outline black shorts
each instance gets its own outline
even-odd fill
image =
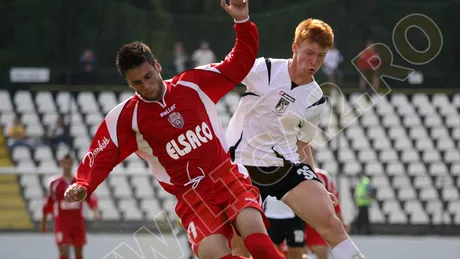
[[[279,245],[285,240],[286,240],[288,247],[303,247],[305,240],[305,223],[301,218],[297,217],[285,219],[274,219],[268,218],[270,225],[269,230],[268,228],[268,233],[273,243]]]
[[[279,200],[286,194],[300,183],[309,180],[315,180],[321,183],[316,174],[309,165],[301,163],[297,164],[294,164],[284,159],[284,167],[267,167],[245,166],[249,172],[253,185],[257,187],[260,191],[262,201],[264,201],[268,195],[275,197]]]

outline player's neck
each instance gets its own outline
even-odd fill
[[[288,70],[291,81],[297,84],[298,85],[304,85],[312,82],[313,80],[313,76],[307,73],[303,73],[302,71],[299,71],[295,63],[291,61],[293,60],[291,59],[289,59],[288,64]]]
[[[72,171],[66,172],[64,171],[63,173],[63,177],[69,180],[73,178],[73,176],[71,172]]]

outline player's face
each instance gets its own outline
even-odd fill
[[[69,170],[72,169],[73,163],[72,159],[70,158],[65,158],[61,160],[60,163],[61,168],[65,170]]]
[[[324,60],[326,54],[329,48],[324,48],[316,43],[311,43],[304,41],[297,44],[293,43],[292,47],[293,53],[293,62],[295,62],[298,71],[302,71],[310,76],[313,76],[321,66]]]
[[[164,84],[160,74],[161,70],[161,65],[155,61],[155,66],[153,66],[147,61],[146,61],[137,67],[129,70],[125,72],[125,77],[129,85],[133,89],[146,100],[155,101],[160,99],[163,94]]]

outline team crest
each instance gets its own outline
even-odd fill
[[[279,114],[284,113],[290,103],[289,101],[284,98],[280,98],[280,99],[275,108],[275,111]]]
[[[184,125],[184,121],[183,118],[179,112],[174,112],[169,115],[168,120],[172,126],[178,129],[182,129]]]

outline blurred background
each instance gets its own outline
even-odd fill
[[[250,17],[259,27],[260,41],[259,57],[289,58],[296,25],[305,18],[319,18],[330,24],[336,36],[335,45],[316,78],[334,103],[315,137],[314,150],[317,167],[327,170],[335,179],[340,191],[344,216],[352,225],[352,234],[369,258],[431,258],[438,256],[445,258],[460,258],[460,32],[459,0],[362,0],[348,1],[326,0],[250,0]],[[75,158],[75,166],[86,153],[93,135],[106,114],[120,102],[133,94],[114,68],[115,53],[123,44],[137,40],[147,43],[163,67],[163,79],[199,65],[221,61],[233,45],[235,36],[231,18],[221,9],[217,0],[101,0],[97,1],[3,0],[0,4],[0,156],[0,258],[36,258],[36,250],[44,253],[43,258],[58,257],[52,234],[38,233],[42,204],[50,179],[60,173],[57,161],[68,152]],[[89,243],[85,258],[102,258],[123,241],[133,240],[133,233],[144,225],[155,233],[160,228],[169,229],[168,219],[176,229],[174,209],[175,199],[163,191],[147,168],[147,164],[136,156],[132,156],[120,164],[97,190],[102,218],[96,222],[88,212]],[[245,87],[239,86],[218,103],[218,110],[225,129]],[[370,54],[379,56],[384,61],[376,72],[362,61]],[[368,186],[371,202],[363,203],[356,198],[357,189]],[[358,204],[368,208],[370,224],[358,219]],[[401,36],[414,49],[412,57],[400,44]],[[390,69],[389,63],[406,68],[402,74]],[[152,218],[162,211],[166,211],[166,217],[160,217],[156,226]],[[423,61],[413,61],[427,52],[432,54]],[[22,250],[12,244],[19,243],[29,248]],[[366,47],[376,43],[380,44],[373,48]]]

